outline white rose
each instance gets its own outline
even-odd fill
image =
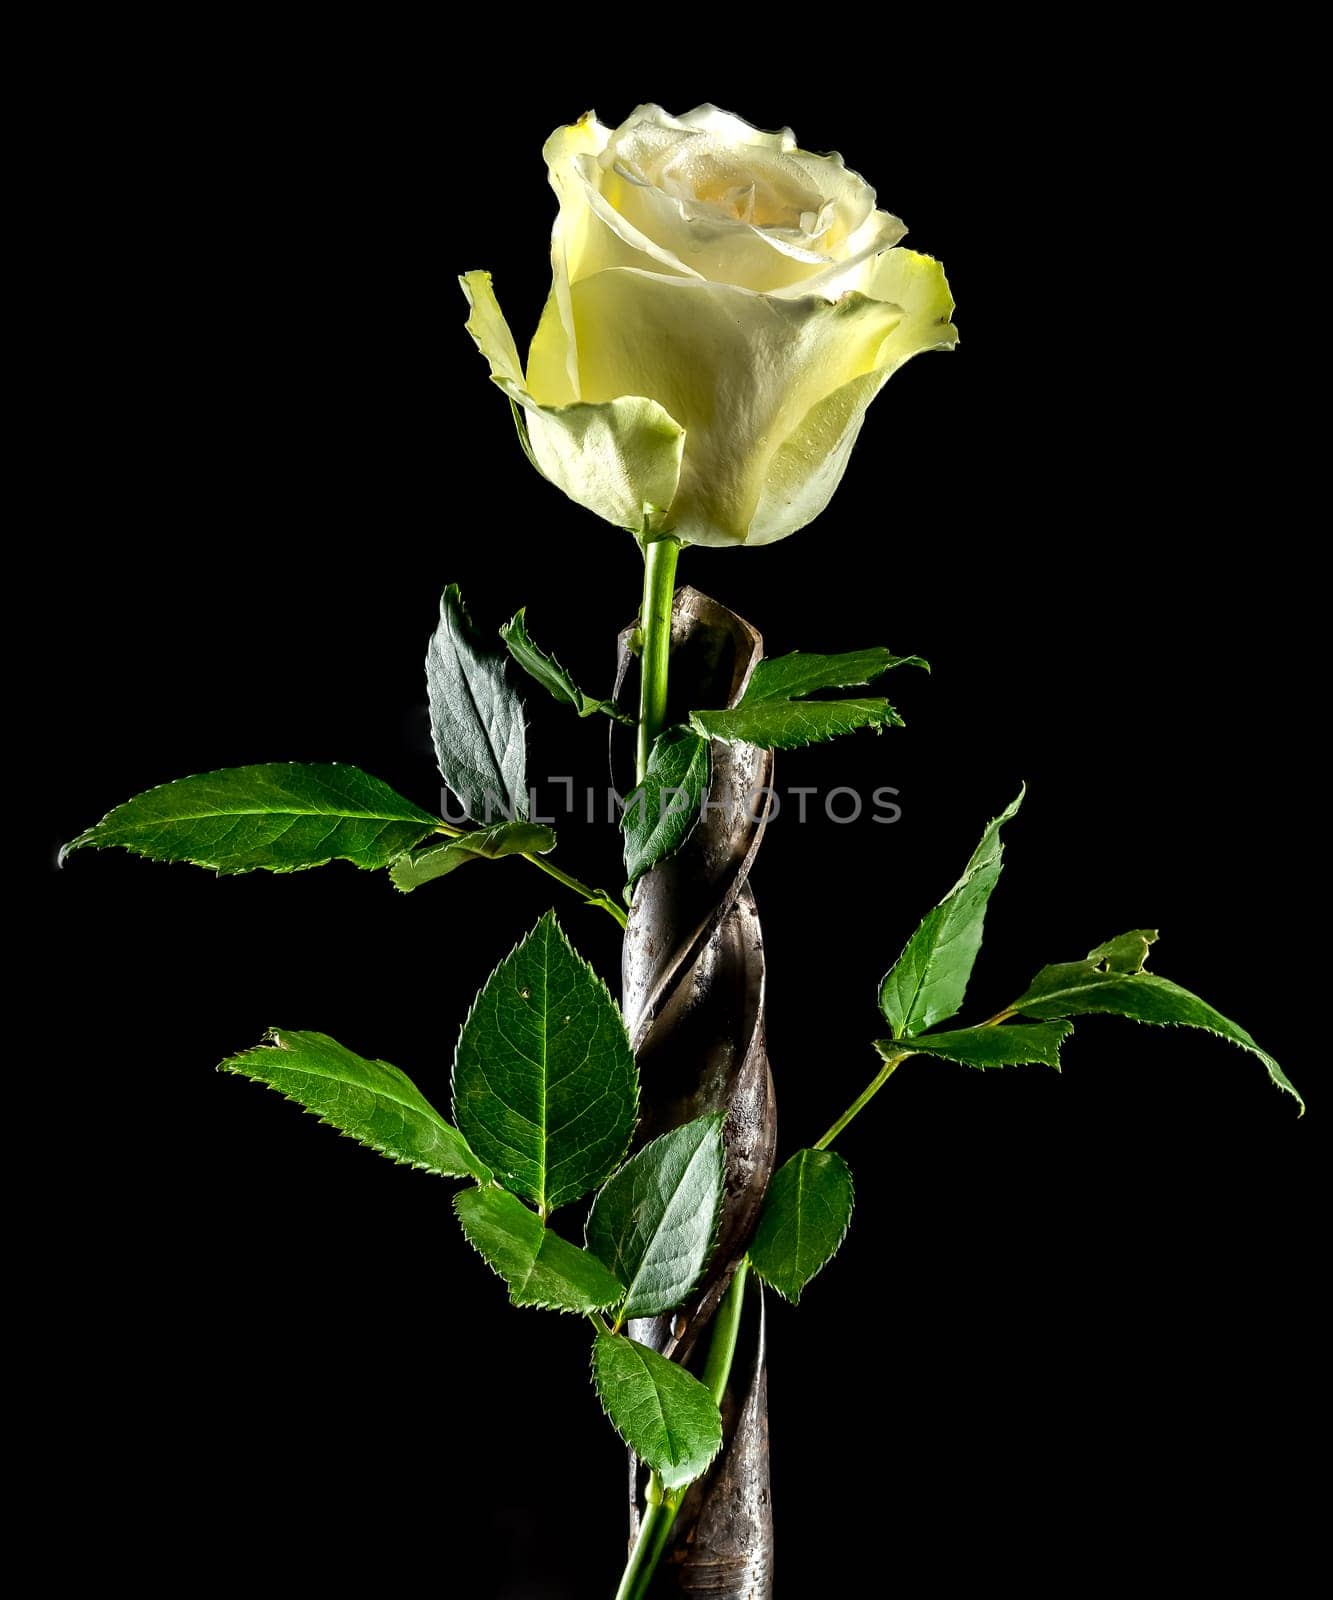
[[[553,288],[530,349],[526,375],[485,271],[461,279],[472,308],[467,327],[490,363],[493,378],[522,410],[536,465],[571,498],[617,526],[697,544],[768,544],[806,525],[824,508],[840,480],[867,408],[887,378],[914,353],[956,344],[949,288],[938,261],[897,247],[905,225],[875,206],[875,192],[838,157],[798,150],[792,132],[765,133],[710,105],[677,118],[649,104],[612,132],[590,114],[553,134],[544,151],[560,207],[553,234]]]

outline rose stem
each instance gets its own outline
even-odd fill
[[[626,915],[606,891],[591,888],[535,853],[525,851],[520,852],[522,859],[526,860],[554,879],[581,896],[586,903],[606,910],[623,930],[627,924]],[[452,839],[464,838],[468,831],[442,821],[437,824],[436,831]]]
[[[636,785],[644,781],[652,746],[666,720],[671,622],[675,574],[680,546],[667,536],[646,545],[643,596],[640,614],[641,643],[640,656],[641,689],[636,752]],[[616,1600],[640,1600],[651,1583],[684,1491],[664,1491],[658,1474],[652,1474],[637,1538],[616,1593]],[[734,1351],[734,1330],[730,1343]]]
[[[904,1041],[904,1048],[885,1057],[883,1065],[877,1075],[813,1147],[818,1150],[828,1149],[845,1128],[866,1106],[902,1062],[913,1055],[910,1045]],[[976,1027],[989,1028],[1001,1024],[1015,1014],[1012,1008],[1007,1008]]]
[[[665,723],[666,713],[672,605],[675,573],[680,547],[676,540],[668,536],[646,545],[643,599],[641,613],[642,647],[640,660],[641,686],[635,783],[643,783],[652,746]]]
[[[638,1537],[615,1600],[645,1600],[655,1573],[664,1552],[687,1487],[665,1492],[654,1473]],[[711,1333],[711,1340],[701,1380],[719,1407],[728,1383],[736,1349],[749,1265],[748,1257],[742,1259],[716,1315]]]

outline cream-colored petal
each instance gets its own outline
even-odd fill
[[[840,482],[869,405],[892,373],[913,355],[925,349],[954,347],[958,334],[949,321],[954,305],[940,262],[912,251],[893,249],[877,261],[873,280],[880,294],[895,297],[903,313],[879,346],[873,371],[851,380],[817,402],[783,441],[769,462],[746,542],[757,545],[774,542],[810,523],[826,506]]]
[[[721,139],[740,144],[747,144],[785,152],[796,149],[796,139],[790,127],[768,132],[755,127],[743,119],[710,103],[706,103],[679,117],[668,119],[679,126],[707,132]],[[645,111],[661,111],[661,107],[640,107],[634,117]]]
[[[912,356],[926,349],[951,348],[958,343],[958,333],[950,321],[955,304],[942,265],[937,259],[902,247],[884,252],[875,264],[866,291],[867,295],[902,307],[903,316],[882,344],[875,365],[887,377]]]
[[[612,136],[590,112],[582,121],[553,133],[542,150],[548,165],[548,178],[561,206],[553,243],[558,282],[561,274],[569,283],[614,266],[641,267],[670,274],[691,275],[689,270],[635,229],[601,193],[602,170],[597,159],[605,151]]]
[[[529,349],[526,386],[531,396],[541,405],[563,405],[575,402],[580,396],[569,371],[574,356],[573,341],[565,320],[568,297],[568,287],[554,282]]]
[[[728,285],[669,279],[637,271],[612,270],[571,287],[584,399],[604,402],[622,394],[650,394],[687,432],[679,491],[671,505],[666,528],[695,543],[744,542],[761,495],[768,459],[820,399],[854,378],[875,370],[880,349],[901,318],[899,309],[856,294],[833,303],[814,297],[778,300]]]
[[[638,234],[600,193],[601,171],[597,159],[607,146],[612,134],[589,112],[580,122],[554,131],[544,147],[549,179],[560,206],[552,232],[552,293],[563,340],[556,339],[557,329],[544,315],[530,359],[535,361],[538,384],[571,402],[581,398],[577,344],[570,300],[570,284],[578,279],[615,266],[633,266],[674,275],[690,275],[691,270]],[[565,378],[559,381],[552,368],[550,354],[557,343],[563,343]]]
[[[802,281],[834,265],[821,249],[822,239],[807,240],[798,229],[774,229],[705,214],[658,188],[635,181],[615,170],[601,174],[602,196],[619,218],[622,233],[632,229],[634,237],[667,243],[679,271],[712,281],[737,285],[759,292],[802,292]],[[616,261],[603,257],[607,266],[642,265],[653,271],[662,270],[653,262]],[[592,276],[587,270],[587,257],[578,276]]]
[[[949,350],[959,342],[959,331],[949,320],[954,314],[954,300],[941,262],[912,250],[886,250],[875,264],[865,293],[903,308],[903,317],[880,347],[875,363],[883,373],[895,373],[907,359],[921,350]]]
[[[613,267],[637,268],[670,276],[698,277],[698,271],[678,257],[668,240],[664,245],[638,228],[615,204],[623,185],[633,187],[613,171],[604,171],[593,156],[578,156],[570,164],[570,171],[582,186],[581,193],[571,193],[569,201],[562,200],[562,221],[567,217],[580,224],[570,230],[566,242],[566,260],[571,284]]]
[[[796,148],[790,157],[805,173],[810,184],[836,205],[839,217],[839,228],[829,242],[833,248],[840,249],[844,241],[861,226],[876,208],[876,191],[859,173],[847,167],[840,153],[834,152],[822,155]]]
[[[573,500],[615,526],[641,532],[646,524],[655,532],[678,489],[685,432],[657,401],[626,393],[601,403],[556,405],[540,404],[522,383],[516,348],[487,272],[477,271],[460,280],[471,309],[466,327],[490,366],[493,381],[524,411],[532,451],[541,473]],[[542,322],[551,314],[550,301]]]
[[[553,315],[558,319],[559,329],[549,323],[545,311],[535,339],[542,342],[539,349],[530,349],[529,360],[536,360],[540,382],[563,400],[577,400],[579,393],[577,359],[569,297],[569,237],[580,234],[586,204],[572,166],[577,156],[596,156],[605,148],[612,134],[590,110],[577,122],[554,130],[542,149],[548,168],[548,179],[557,196],[559,209],[553,226],[551,242]],[[564,378],[551,370],[548,353],[558,342],[563,352]]]
[[[595,164],[585,163],[590,183],[623,224],[607,217],[608,226],[643,247],[644,241],[705,278],[767,292],[801,293],[804,282],[826,274],[851,255],[858,260],[897,241],[878,227],[867,240],[864,226],[874,211],[875,191],[837,155],[823,156],[797,149],[791,133],[765,134],[711,106],[677,119],[655,106],[645,106],[613,133]],[[647,262],[607,257],[579,262],[574,278],[589,276],[596,267],[651,265]]]
[[[608,522],[634,532],[661,530],[665,511],[677,494],[685,437],[684,431],[660,404],[641,396],[624,396],[601,404],[579,403],[562,407],[540,407],[530,400],[525,407],[531,445],[543,474],[570,498]]]
[[[613,131],[601,124],[595,112],[589,111],[576,122],[556,129],[550,136],[543,147],[542,155],[552,173],[577,154],[600,154],[607,146]]]
[[[810,523],[827,505],[842,478],[868,407],[888,376],[877,371],[850,380],[816,403],[767,462],[762,489],[747,531],[746,544],[760,545],[777,541]]]
[[[848,291],[867,292],[874,270],[876,257],[895,246],[906,234],[907,228],[897,217],[882,211],[872,211],[858,229],[833,252],[834,259],[790,286],[777,287],[769,292],[783,298],[814,293],[831,300]]]
[[[466,329],[489,364],[492,378],[503,387],[511,385],[522,388],[523,372],[513,337],[494,292],[491,274],[481,269],[460,276],[459,282],[470,308]]]

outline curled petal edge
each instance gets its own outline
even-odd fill
[[[610,523],[642,535],[660,532],[679,481],[686,432],[660,404],[644,396],[622,396],[607,402],[543,406],[526,389],[514,340],[495,296],[490,273],[476,270],[459,279],[471,311],[465,327],[490,365],[492,379],[524,413],[533,454],[540,471],[568,497]]]
[[[744,542],[756,546],[774,542],[807,525],[825,508],[839,484],[868,408],[885,383],[908,359],[927,349],[954,349],[959,338],[950,318],[955,305],[942,266],[936,259],[897,247],[880,258],[870,287],[875,298],[900,305],[903,316],[882,341],[873,371],[850,380],[815,403],[774,453],[765,475],[765,485]],[[679,529],[676,536],[690,542],[689,529]]]

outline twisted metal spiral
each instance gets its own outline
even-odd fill
[[[748,1247],[774,1163],[777,1115],[764,1028],[765,965],[762,934],[747,876],[764,832],[772,782],[773,752],[713,741],[711,788],[700,820],[681,849],[639,880],[630,912],[622,957],[623,1009],[642,1077],[644,1141],[705,1113],[723,1112],[727,1178],[718,1239],[708,1270],[687,1306],[675,1314],[631,1321],[630,1336],[675,1360],[689,1361]],[[767,1600],[771,1596],[773,1529],[770,1489],[764,1306],[761,1287],[754,1280],[727,1393],[723,1401],[724,1445],[708,1474],[693,1485],[683,1503],[654,1593],[714,1596],[718,1600]],[[688,710],[731,706],[739,699],[763,650],[759,632],[730,610],[687,586],[675,594],[672,619],[669,721],[683,720]],[[636,1535],[648,1473],[630,1461],[631,1539]],[[621,635],[616,694],[621,698],[633,659],[630,629]]]

